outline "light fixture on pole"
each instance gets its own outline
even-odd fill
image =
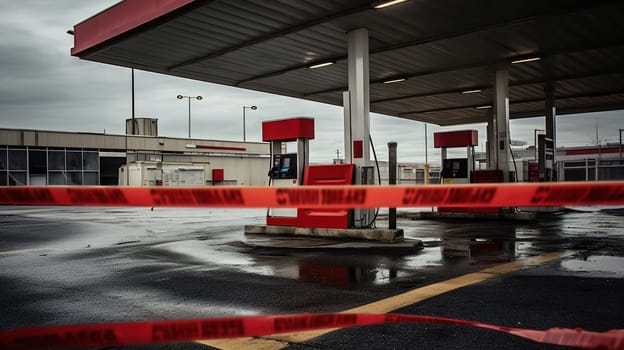
[[[393,0],[389,1],[384,1],[372,7],[375,9],[380,9],[396,5],[408,1],[406,0]]]
[[[246,142],[246,125],[245,110],[248,108],[252,110],[257,110],[258,107],[254,105],[252,106],[243,106],[243,142]]]
[[[511,61],[512,64],[516,64],[532,62],[541,60],[541,57],[527,57],[529,58],[524,58]]]
[[[482,92],[482,89],[471,89],[473,90],[468,90],[460,92],[463,94],[469,94],[478,93]]]
[[[401,82],[407,80],[407,78],[403,77],[399,77],[395,78],[391,78],[382,82],[385,84],[389,84]]]
[[[191,96],[177,95],[177,99],[182,99],[187,98],[188,100],[188,137],[190,140],[191,136],[191,99],[195,99],[199,101],[203,99],[203,97],[201,96]]]
[[[315,69],[324,67],[335,64],[335,62],[333,61],[324,61],[326,62],[315,63],[307,67],[310,69]]]

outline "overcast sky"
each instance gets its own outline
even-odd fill
[[[131,74],[129,69],[81,60],[69,55],[74,39],[65,32],[78,23],[117,2],[117,0],[24,0],[2,2],[0,19],[0,128],[14,128],[114,133],[124,134],[124,118],[131,116]],[[317,138],[311,142],[311,162],[329,162],[336,157],[336,149],[343,156],[342,108],[335,106],[140,71],[135,71],[136,115],[159,118],[159,135],[173,137],[188,137],[188,113],[186,100],[176,100],[176,95],[202,95],[204,100],[192,102],[192,137],[220,140],[242,140],[242,106],[258,105],[258,110],[246,112],[247,141],[261,141],[260,121],[295,116],[315,117]],[[397,141],[399,162],[424,162],[424,124],[383,115],[371,114],[371,133],[379,159],[387,159],[387,141]],[[557,142],[559,146],[579,146],[595,144],[596,126],[601,142],[618,142],[618,129],[624,128],[624,111],[615,111],[557,118]],[[533,143],[534,129],[544,129],[543,117],[511,121],[511,139]],[[429,146],[433,147],[432,133],[440,130],[463,129],[475,129],[479,131],[480,143],[478,150],[482,150],[485,140],[485,124],[475,124],[449,128],[429,127]],[[438,160],[439,152],[431,147],[428,152],[429,160]]]

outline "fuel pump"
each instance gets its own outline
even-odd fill
[[[283,187],[298,186],[343,186],[357,184],[374,184],[374,167],[361,167],[361,172],[356,172],[355,164],[309,165],[309,140],[314,138],[314,120],[310,118],[294,118],[262,122],[263,141],[271,141],[271,163],[268,175],[270,179],[270,185]],[[376,214],[374,210],[366,209],[356,210],[349,208],[302,208],[269,208],[266,220],[268,226],[288,226],[302,228],[348,229],[353,228],[370,228],[374,223]],[[285,146],[289,142],[296,142],[296,152],[290,154]]]
[[[441,182],[444,184],[466,184],[471,182],[470,174],[473,170],[474,164],[474,146],[478,145],[478,134],[476,130],[466,130],[462,131],[458,131],[440,132],[434,133],[434,148],[441,148],[441,161],[442,165],[441,174]],[[447,149],[454,147],[466,147],[466,158],[448,158]]]
[[[538,136],[538,160],[539,182],[548,182],[555,181],[556,179],[553,172],[554,166],[554,143],[552,138],[548,138],[543,133]]]
[[[268,121],[262,122],[262,137],[264,142],[271,142],[270,154],[271,164],[270,169],[268,174],[271,186],[288,187],[302,185],[303,181],[304,170],[309,163],[309,140],[314,138],[314,118],[299,117],[286,119]],[[298,212],[297,208],[269,208],[266,221],[268,225],[289,226],[297,226],[298,222]],[[296,152],[292,153],[288,153],[287,143],[291,143],[296,142]]]

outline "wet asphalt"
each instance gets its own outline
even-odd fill
[[[402,313],[442,316],[486,322],[512,327],[543,329],[554,327],[578,327],[598,331],[624,328],[624,208],[578,207],[562,215],[543,217],[535,222],[398,220],[407,238],[423,240],[422,250],[362,249],[326,249],[316,240],[300,239],[284,244],[281,239],[244,235],[243,225],[263,223],[265,210],[234,210],[146,208],[50,207],[7,207],[0,207],[0,283],[2,287],[0,328],[112,322],[314,312],[338,312],[492,266],[548,252],[563,252],[566,256],[559,260],[508,274],[431,298],[396,311]],[[369,348],[374,349],[500,348],[543,349],[557,348],[485,330],[464,327],[402,324],[339,330],[301,344],[290,344],[288,348],[299,349]],[[180,344],[136,348],[144,349],[209,348],[198,344]]]

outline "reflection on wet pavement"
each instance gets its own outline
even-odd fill
[[[86,258],[106,250],[147,265],[163,264],[178,268],[190,267],[208,273],[218,268],[256,275],[295,279],[332,288],[359,289],[394,284],[416,285],[433,276],[478,270],[488,266],[551,251],[571,251],[587,258],[565,260],[561,265],[562,270],[601,272],[624,278],[624,224],[622,208],[591,208],[570,211],[565,214],[533,222],[400,220],[398,226],[404,229],[406,238],[423,240],[424,248],[398,250],[349,248],[347,244],[339,249],[326,249],[327,241],[310,239],[299,241],[282,237],[261,237],[269,243],[261,247],[252,247],[245,243],[254,239],[243,234],[243,225],[263,223],[264,210],[208,210],[157,208],[153,212],[143,208],[73,208],[69,215],[67,209],[51,208],[3,209],[5,231],[14,230],[15,247],[7,246],[2,249],[52,249],[50,255],[54,255],[57,250],[74,251],[73,258]],[[46,246],[22,246],[19,240],[25,221],[34,227],[44,220],[59,222],[58,227],[72,228],[54,231],[55,239],[40,243]],[[14,228],[8,219],[13,216],[18,217]],[[386,221],[379,221],[378,226],[386,226]]]
[[[479,239],[466,240],[450,239],[443,241],[442,248],[442,255],[446,258],[465,258],[474,263],[485,264],[507,262],[513,260],[515,256],[515,249],[516,243],[512,240],[477,238]]]
[[[592,272],[594,277],[613,277],[624,278],[624,257],[620,256],[591,255],[580,259],[571,259],[560,262],[563,270],[577,272]]]
[[[301,263],[299,266],[299,278],[304,281],[317,283],[323,285],[344,288],[350,288],[373,282],[377,279],[377,275],[381,273],[378,268],[366,268],[343,265],[320,264],[310,263]],[[391,270],[388,272],[389,278],[396,277],[396,270]]]
[[[299,274],[289,278],[298,278],[304,281],[341,288],[362,288],[368,285],[377,285],[405,281],[417,281],[427,276],[433,270],[438,271],[452,269],[479,269],[494,264],[507,262],[545,252],[556,251],[587,252],[611,246],[616,251],[624,252],[624,223],[619,216],[621,210],[593,208],[577,211],[571,211],[565,215],[541,218],[538,222],[468,221],[402,221],[400,226],[404,228],[407,238],[420,239],[424,242],[424,250],[411,254],[395,254],[384,252],[373,256],[357,252],[333,252],[329,255],[316,254],[314,262],[297,260],[297,254],[285,253],[296,261],[284,258],[280,264],[298,263]],[[611,261],[615,266],[617,258],[612,257],[592,259]],[[377,261],[383,255],[384,263]],[[618,271],[616,267],[609,270]]]

